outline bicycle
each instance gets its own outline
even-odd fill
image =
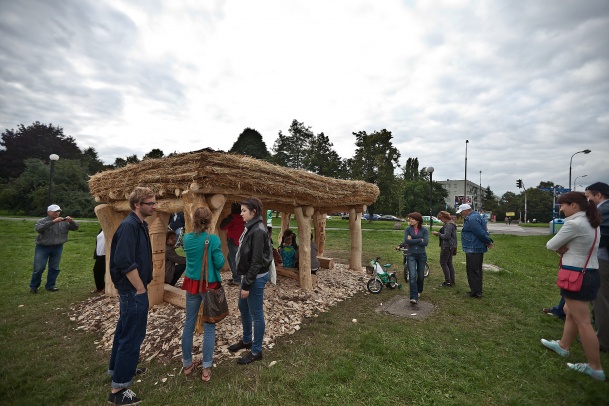
[[[403,265],[404,273],[404,279],[408,284],[409,282],[409,272],[407,263],[408,253],[408,248],[406,247],[395,248],[402,252],[404,258],[403,262],[404,266]],[[426,262],[425,265],[424,277],[426,278],[429,276],[430,272],[430,268],[428,262]]]
[[[380,293],[384,285],[385,286],[390,289],[401,288],[401,285],[397,283],[397,277],[395,272],[389,272],[392,265],[390,264],[384,264],[383,266],[379,263],[380,257],[378,257],[374,260],[370,261],[370,266],[366,266],[367,273],[374,276],[367,283],[367,288],[370,293],[376,294]]]

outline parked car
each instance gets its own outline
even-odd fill
[[[384,221],[390,221],[401,222],[405,221],[405,220],[392,215],[383,215],[381,216],[380,216],[379,220]]]
[[[349,213],[342,213],[341,218],[344,219],[349,219]]]
[[[370,215],[368,213],[364,213],[362,217],[363,220],[368,220],[370,219]],[[377,214],[373,214],[372,219],[374,221],[379,220],[381,216]]]
[[[434,216],[432,216],[432,220],[433,224],[443,224],[443,222],[436,217]],[[428,225],[429,223],[429,216],[422,216],[424,225]]]

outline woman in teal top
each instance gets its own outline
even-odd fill
[[[221,283],[220,271],[224,265],[225,260],[221,248],[221,243],[218,236],[208,233],[208,229],[212,216],[211,211],[206,207],[199,207],[194,214],[193,225],[194,231],[184,235],[183,243],[186,256],[186,269],[182,289],[186,291],[186,315],[182,338],[183,366],[185,376],[190,375],[194,370],[195,365],[192,360],[193,335],[200,306],[206,292],[206,287],[204,283],[199,287],[205,244],[208,237],[208,288],[217,288]],[[203,367],[202,380],[206,382],[210,380],[213,361],[213,353],[215,345],[215,324],[205,323],[204,327],[203,348]]]

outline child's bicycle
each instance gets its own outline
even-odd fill
[[[404,279],[408,284],[409,282],[409,272],[407,263],[408,253],[408,248],[406,247],[397,248],[397,249],[402,252],[404,258],[403,262],[404,268],[403,266],[404,272]],[[426,278],[429,276],[430,272],[430,268],[428,263],[426,261],[425,266],[424,277]]]
[[[374,260],[370,261],[370,265],[366,267],[366,272],[374,277],[367,282],[367,287],[368,291],[374,294],[380,293],[384,284],[388,289],[402,288],[397,282],[397,277],[395,272],[389,272],[390,264],[384,264],[383,266],[379,263],[380,257],[378,257]]]

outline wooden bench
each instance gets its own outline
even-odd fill
[[[279,275],[290,278],[300,281],[300,277],[297,268],[285,268],[281,266],[276,265],[276,269],[277,275]],[[312,274],[311,276],[313,285],[317,285],[317,275]]]
[[[318,258],[320,265],[321,268],[332,270],[334,267],[334,263],[333,258],[323,257],[319,257],[318,255],[317,259]]]

